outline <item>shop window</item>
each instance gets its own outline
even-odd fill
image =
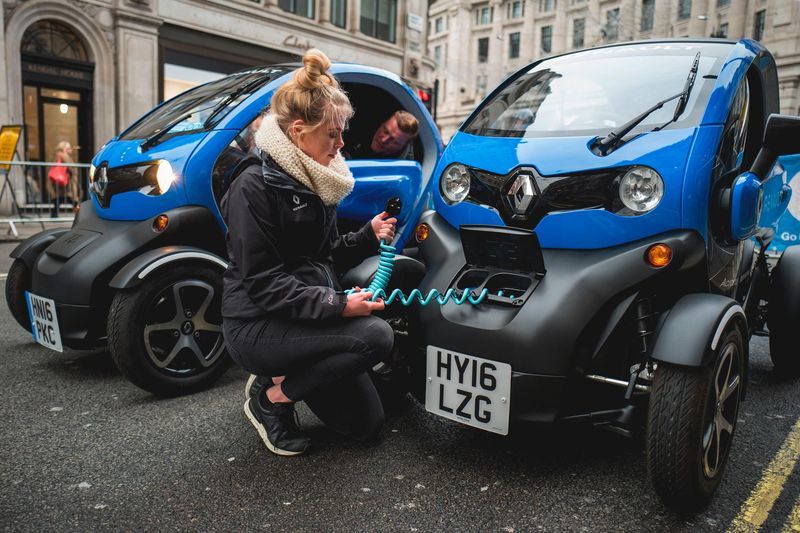
[[[26,29],[21,42],[21,52],[41,55],[52,56],[86,62],[90,60],[88,53],[81,39],[67,25],[51,20],[42,20],[34,23]]]

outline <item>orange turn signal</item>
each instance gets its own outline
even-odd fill
[[[153,230],[158,233],[162,232],[167,228],[169,221],[168,215],[162,214],[157,216],[154,220],[153,225]]]
[[[668,245],[661,243],[648,247],[647,254],[647,260],[650,265],[657,268],[661,268],[666,266],[671,262],[672,256],[672,250]]]
[[[420,243],[427,239],[430,231],[430,227],[424,223],[420,223],[417,227],[415,231],[415,237],[417,242]]]

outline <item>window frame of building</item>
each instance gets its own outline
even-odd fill
[[[434,19],[434,31],[433,33],[437,34],[443,32],[444,30],[444,16],[440,16]]]
[[[476,81],[475,85],[476,91],[476,97],[480,99],[484,97],[487,93],[488,77],[486,74],[478,74],[476,77]]]
[[[539,12],[547,12],[554,11],[557,6],[557,0],[539,0]]]
[[[302,17],[314,20],[316,16],[316,0],[278,0],[278,7],[284,11]],[[304,2],[306,8],[305,13],[301,12],[301,7]]]
[[[475,7],[475,26],[481,26],[491,24],[493,20],[493,7],[490,7],[489,4],[483,4]]]
[[[554,26],[550,25],[540,27],[540,49],[541,53],[552,53],[552,41],[553,27]]]
[[[585,37],[586,19],[583,17],[573,19],[572,24],[572,41],[573,49],[579,49],[585,47]],[[580,28],[580,32],[578,32],[579,26]]]
[[[764,36],[765,25],[766,19],[766,9],[761,9],[755,13],[754,20],[753,39],[757,41],[761,41]]]
[[[640,26],[640,32],[648,32],[653,30],[654,26],[655,0],[642,0],[642,14]]]
[[[606,11],[606,25],[604,26],[605,32],[605,38],[606,42],[616,41],[619,40],[619,32],[620,10],[619,6]],[[613,27],[613,33],[610,31]]]
[[[692,0],[678,0],[677,13],[677,20],[687,20],[691,18]]]
[[[509,50],[508,59],[518,59],[520,56],[521,32],[513,32],[509,34]]]
[[[361,7],[359,29],[362,34],[387,42],[396,43],[397,37],[397,12],[398,4],[397,0],[361,0]],[[387,31],[385,35],[381,35],[379,30],[381,15],[381,4],[388,6],[390,15],[387,19]],[[374,11],[374,18],[365,17],[365,13],[369,12],[364,9],[365,4],[373,4]]]
[[[488,63],[489,49],[489,37],[482,37],[477,39],[477,63]],[[484,49],[483,54],[482,53],[482,48]]]
[[[731,1],[732,0],[717,0],[717,4],[716,2],[717,8],[719,8],[726,7],[730,5]]]
[[[510,3],[510,14],[509,19],[518,19],[524,17],[524,10],[525,2],[522,0],[515,0]]]
[[[346,28],[347,24],[347,0],[330,0],[330,22],[335,26],[342,28]]]
[[[443,67],[442,60],[442,56],[443,44],[438,44],[433,47],[433,51],[432,55],[436,64],[436,68],[438,69]]]
[[[723,38],[727,38],[728,36],[729,28],[729,24],[726,22],[720,24],[719,29],[716,35],[716,37]]]

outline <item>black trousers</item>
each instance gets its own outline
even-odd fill
[[[367,370],[387,358],[393,346],[394,336],[391,327],[382,319],[370,316],[321,322],[272,318],[245,320],[224,318],[223,325],[226,342],[231,357],[248,372],[261,376],[287,376],[281,387],[285,395],[293,401],[305,401],[314,414],[334,431],[360,439],[369,439],[378,433],[384,421],[383,407]]]

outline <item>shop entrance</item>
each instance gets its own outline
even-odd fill
[[[89,163],[93,154],[92,106],[94,65],[81,38],[68,26],[56,20],[42,20],[31,25],[23,34],[21,49],[24,129],[24,156],[27,161],[40,162]],[[26,187],[26,204],[42,206],[49,204],[57,216],[61,206],[75,205],[86,198],[87,173],[85,168],[69,168],[68,179],[61,183],[48,179],[49,167],[30,165],[25,169]]]
[[[68,142],[72,148],[71,159],[75,162],[88,162],[92,155],[92,94],[94,65],[90,62],[86,48],[79,36],[69,27],[59,21],[43,20],[33,24],[24,33],[21,48],[26,158],[31,161],[53,161],[59,143]]]

